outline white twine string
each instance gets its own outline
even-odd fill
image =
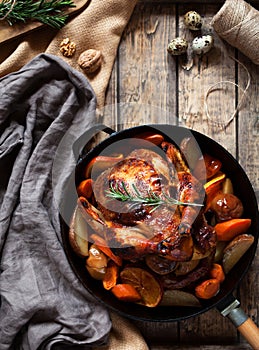
[[[17,1],[18,0],[11,0],[7,3],[11,3],[10,9],[8,10],[6,14],[2,17],[0,17],[0,20],[5,20],[7,17],[12,11]]]
[[[243,67],[247,74],[248,80],[247,78],[247,83],[245,89],[241,88],[239,85],[234,82],[226,80],[220,81],[212,85],[207,91],[205,96],[204,105],[205,110],[207,118],[210,122],[211,123],[217,126],[221,126],[225,128],[231,123],[236,116],[237,114],[240,110],[242,106],[251,82],[251,77],[249,72],[245,65],[238,60],[233,57],[230,56],[230,58],[237,62],[237,63]],[[210,94],[217,89],[214,88],[221,84],[231,84],[235,86],[243,92],[242,96],[238,104],[233,113],[230,117],[226,122],[218,121],[213,120],[209,113],[208,105],[207,101]]]

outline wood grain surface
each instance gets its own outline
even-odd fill
[[[0,44],[21,36],[30,32],[38,29],[45,25],[44,24],[40,22],[32,20],[30,20],[25,23],[15,23],[14,25],[10,26],[7,21],[3,20],[1,21],[0,22]],[[74,15],[84,8],[91,1],[89,0],[74,0],[75,7],[69,8],[65,10],[64,9],[64,13],[70,16]]]
[[[258,197],[259,193],[259,160],[258,156],[259,142],[259,105],[258,101],[259,89],[259,67],[215,35],[215,47],[205,56],[194,60],[192,68],[188,70],[183,69],[184,62],[179,58],[169,56],[166,49],[170,40],[179,35],[191,39],[194,35],[183,26],[183,14],[189,10],[196,10],[203,16],[205,25],[210,30],[209,23],[221,6],[222,1],[155,1],[143,0],[138,3],[122,38],[107,94],[104,122],[109,125],[118,125],[118,129],[146,123],[166,123],[186,126],[210,136],[224,146],[232,155],[236,157],[244,168]],[[217,350],[221,349],[234,350],[251,349],[229,320],[220,315],[218,311],[213,309],[197,317],[174,323],[136,322],[152,350],[187,349]],[[236,292],[244,311],[259,325],[258,301],[259,289],[258,275],[259,271],[259,257],[257,253],[251,267]],[[209,114],[213,121],[229,119],[242,96],[247,80],[247,73],[242,64],[247,68],[251,77],[251,81],[245,104],[231,123],[225,128],[219,127],[212,123],[205,112],[205,94],[212,85],[223,80],[231,81],[239,85],[224,84],[210,94],[207,103]],[[240,63],[234,61],[231,57],[238,59]],[[259,2],[254,2],[256,7]]]

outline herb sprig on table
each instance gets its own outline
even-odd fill
[[[72,0],[39,0],[41,1],[29,0],[24,1],[22,0],[4,0],[0,2],[0,19],[5,20],[12,26],[14,23],[21,22],[25,23],[29,20],[36,20],[43,23],[55,28],[59,29],[64,26],[68,15],[65,15],[63,10],[66,8],[75,7],[75,6]]]
[[[123,202],[130,201],[133,205],[142,204],[155,207],[151,210],[153,211],[161,205],[165,205],[174,204],[172,205],[197,206],[202,207],[204,204],[195,203],[183,202],[168,196],[164,192],[162,198],[150,190],[147,197],[142,196],[134,184],[131,185],[134,191],[134,195],[130,194],[126,187],[125,182],[121,182],[122,188],[121,190],[118,186],[114,187],[110,186],[109,190],[106,190],[106,196],[111,199],[115,199]]]

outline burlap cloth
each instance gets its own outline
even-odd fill
[[[10,73],[15,72],[39,54],[43,52],[59,56],[74,68],[82,72],[78,65],[77,61],[80,53],[87,49],[92,48],[101,50],[103,55],[103,62],[100,70],[97,75],[90,76],[86,76],[90,82],[97,98],[97,104],[100,109],[105,104],[105,94],[116,55],[119,42],[124,29],[131,15],[137,0],[92,0],[83,11],[70,21],[62,30],[58,31],[46,27],[30,33],[20,38],[7,43],[0,46],[0,76],[2,77]],[[140,333],[131,322],[111,313],[112,325],[109,342],[103,349],[115,350],[130,350],[132,349],[145,350],[149,348]],[[63,57],[59,50],[59,46],[62,39],[68,37],[76,43],[76,54],[71,58],[67,58]],[[30,347],[22,349],[32,349]]]
[[[69,23],[58,32],[50,28],[45,27],[27,35],[21,40],[16,40],[0,46],[0,76],[16,71],[38,54],[44,52],[56,55],[61,57],[73,67],[80,70],[77,61],[79,56],[83,51],[91,48],[101,50],[103,57],[103,62],[100,71],[95,75],[87,77],[91,84],[97,97],[97,102],[99,107],[103,106],[105,97],[104,96],[113,66],[116,55],[119,42],[123,31],[131,15],[137,0],[90,0],[85,9],[74,18],[69,21]],[[76,51],[73,57],[67,59],[60,53],[59,48],[60,42],[67,37],[72,41],[76,43]]]

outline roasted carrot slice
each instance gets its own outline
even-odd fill
[[[225,279],[225,274],[223,270],[223,268],[220,264],[214,263],[212,266],[211,270],[210,271],[210,277],[214,279],[217,279],[221,284]]]
[[[93,192],[93,188],[92,187],[93,183],[92,179],[88,179],[81,181],[77,188],[78,195],[86,198],[90,198],[91,197]]]
[[[231,240],[238,235],[242,233],[246,233],[246,232],[249,228],[251,224],[251,219],[241,218],[236,218],[238,219],[233,219],[223,222],[216,224],[214,228],[216,232],[217,238],[220,241],[229,241]]]
[[[141,300],[141,296],[133,286],[129,284],[116,284],[111,290],[111,291],[119,300],[129,302],[136,302]]]
[[[115,255],[108,246],[105,240],[101,237],[96,234],[92,234],[90,237],[92,240],[101,251],[111,259],[119,266],[122,266],[122,259],[118,256]]]
[[[219,280],[213,278],[204,281],[195,287],[195,294],[198,298],[205,299],[209,299],[213,297],[219,292],[220,288],[220,284]]]
[[[119,274],[119,268],[117,264],[112,260],[111,259],[108,263],[108,266],[107,266],[103,281],[103,286],[106,290],[110,290],[112,288],[116,285]]]

